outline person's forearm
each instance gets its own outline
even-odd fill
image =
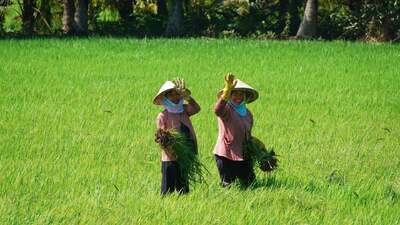
[[[193,114],[198,113],[201,109],[200,105],[197,103],[195,99],[190,96],[189,95],[188,104],[190,104],[193,110]]]
[[[224,116],[226,113],[226,107],[227,101],[225,101],[225,100],[221,98],[221,100],[220,98],[215,106],[214,111],[217,116],[220,117]]]

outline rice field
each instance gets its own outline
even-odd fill
[[[400,224],[400,45],[330,42],[187,39],[144,39],[90,38],[86,39],[56,39],[0,40],[0,224],[339,224]],[[226,189],[220,188],[218,174],[213,155],[213,149],[217,135],[217,122],[213,111],[217,91],[223,87],[223,75],[230,71],[260,92],[260,98],[248,106],[254,116],[253,135],[261,139],[280,155],[280,168],[269,176],[256,169],[257,181],[251,188],[245,189],[236,186]],[[159,194],[161,179],[160,151],[153,138],[156,128],[155,119],[161,108],[151,103],[163,81],[182,76],[203,110],[191,119],[198,138],[200,159],[210,172],[205,183],[192,185],[190,194],[182,196],[173,194],[162,199]]]

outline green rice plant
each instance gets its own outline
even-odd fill
[[[251,160],[253,165],[257,165],[263,172],[270,172],[274,170],[278,167],[278,161],[277,156],[274,151],[273,149],[269,150],[267,149],[262,141],[255,137],[252,137],[244,142],[244,155],[245,159],[250,160]]]
[[[181,133],[173,129],[165,130],[161,129],[157,129],[155,136],[155,141],[159,144],[161,148],[167,151],[171,151],[176,157],[183,179],[189,181],[189,183],[200,182],[205,181],[204,177],[204,173],[208,171],[204,165],[200,162],[198,157],[194,150],[192,145],[188,139]]]
[[[400,224],[400,156],[399,152],[400,134],[400,67],[400,44],[369,44],[353,42],[270,41],[235,39],[147,39],[90,37],[86,38],[48,39],[0,39],[0,224],[207,224],[322,224],[326,225],[347,224],[366,224],[387,225]],[[213,110],[216,101],[215,94],[221,87],[222,76],[227,72],[232,72],[259,91],[260,97],[255,104],[248,105],[255,118],[252,132],[269,147],[274,145],[279,161],[279,172],[265,173],[257,170],[257,181],[252,189],[221,188],[213,151],[218,134],[217,119]],[[196,133],[199,159],[211,173],[205,175],[206,183],[196,183],[188,195],[180,196],[173,194],[161,199],[159,194],[160,172],[158,144],[154,144],[155,120],[161,109],[150,103],[161,83],[181,74],[203,110],[190,118]]]

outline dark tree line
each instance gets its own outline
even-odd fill
[[[79,35],[98,34],[177,37],[182,36],[243,37],[276,38],[288,38],[292,37],[301,38],[346,39],[367,39],[380,41],[397,40],[400,34],[400,0],[233,0],[0,0],[0,35],[8,33],[18,33],[28,35]],[[12,29],[6,28],[13,24],[20,24],[20,29]],[[15,8],[19,9],[19,15],[13,17],[12,13]],[[104,19],[108,14],[115,15],[111,20]]]

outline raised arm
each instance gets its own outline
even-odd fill
[[[217,116],[223,119],[226,119],[228,116],[227,103],[228,102],[222,99],[219,99],[216,104],[214,108],[214,111]]]
[[[229,115],[227,108],[227,101],[229,100],[231,93],[237,82],[235,79],[234,75],[230,73],[228,73],[224,78],[224,87],[222,91],[222,93],[214,109],[216,115],[221,118],[224,119],[226,119]]]
[[[193,97],[189,96],[186,100],[187,100],[188,104],[185,104],[184,107],[186,113],[190,116],[191,116],[198,113],[201,109],[200,105],[199,105]]]

